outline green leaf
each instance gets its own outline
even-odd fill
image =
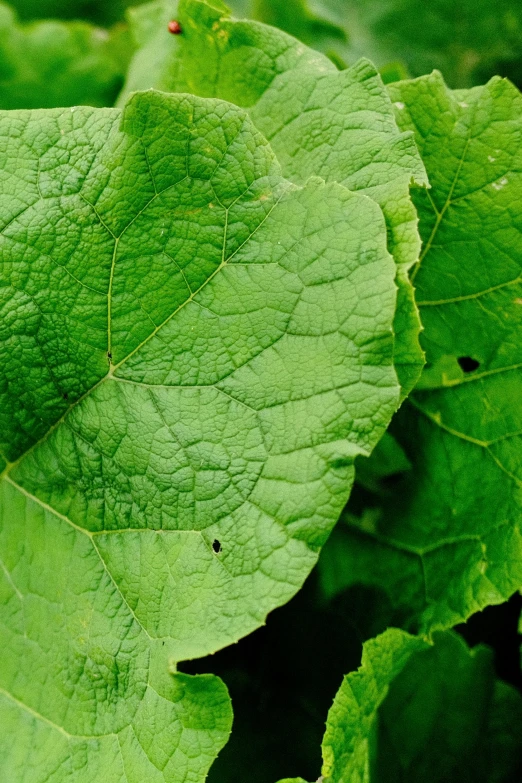
[[[334,20],[328,18],[327,9],[319,3],[313,2],[309,3],[308,0],[289,0],[285,2],[270,0],[251,0],[251,13],[247,14],[265,23],[281,29],[316,49],[325,51],[337,41],[346,41],[346,34],[342,27]]]
[[[130,53],[128,41],[122,28],[107,31],[82,22],[69,22],[51,21],[23,25],[18,22],[13,12],[7,5],[0,3],[0,109],[45,108],[83,104],[98,106],[111,105],[121,88]]]
[[[423,629],[452,626],[487,605],[505,601],[522,583],[522,475],[520,469],[522,418],[522,226],[518,206],[522,197],[522,96],[509,82],[494,78],[486,87],[454,93],[448,90],[438,74],[389,87],[403,128],[413,128],[432,184],[432,191],[416,192],[424,249],[415,282],[424,328],[422,342],[429,362],[416,392],[397,417],[391,428],[414,466],[397,486],[393,502],[373,499],[371,512],[358,518],[360,531],[345,529],[337,559],[338,588],[361,580],[384,587],[397,605],[410,606],[413,621]],[[327,579],[330,591],[334,588],[331,572]]]
[[[508,783],[522,778],[522,752],[521,747],[522,727],[522,707],[520,695],[514,688],[501,681],[496,681],[494,690],[488,727],[491,749],[491,757],[497,761],[492,771],[488,783]]]
[[[408,271],[418,258],[420,244],[417,228],[417,216],[409,195],[410,182],[426,183],[426,175],[411,133],[398,131],[389,98],[378,74],[369,62],[363,60],[351,69],[339,73],[328,59],[281,32],[255,22],[230,20],[220,4],[196,0],[181,0],[176,10],[183,32],[180,36],[168,35],[167,22],[174,12],[172,2],[157,2],[133,11],[135,38],[140,47],[131,65],[123,97],[134,89],[154,88],[223,98],[249,109],[255,124],[269,139],[287,178],[301,185],[313,174],[368,195],[380,205],[385,215],[389,233],[389,248],[397,263],[398,305],[394,328],[396,335],[395,360],[404,398],[415,384],[424,362],[418,339],[420,325]]]
[[[152,88],[175,92],[188,92],[205,97],[219,97],[246,108],[254,105],[270,86],[277,75],[299,68],[312,67],[336,73],[335,66],[322,54],[304,46],[295,39],[281,31],[255,21],[230,19],[227,7],[219,0],[156,0],[148,4],[129,11],[129,18],[136,42],[139,48],[131,64],[120,102],[124,102],[129,94],[135,90]],[[180,22],[182,33],[174,36],[168,32],[168,22],[174,17]]]
[[[282,780],[279,781],[279,783],[307,783],[304,779],[299,777],[300,778],[286,778]]]
[[[288,600],[301,586],[348,497],[356,454],[369,453],[387,426],[400,394],[393,363],[394,264],[386,249],[386,227],[379,207],[369,198],[313,178],[302,189],[284,179],[271,149],[244,111],[222,101],[151,93],[134,95],[124,110],[77,109],[2,113],[0,119],[3,173],[0,183],[2,269],[0,389],[1,451],[8,462],[0,481],[1,633],[0,695],[3,734],[12,749],[0,758],[1,777],[17,782],[26,763],[40,772],[60,768],[53,780],[79,780],[121,781],[123,763],[128,781],[199,781],[225,739],[230,723],[229,704],[218,680],[170,679],[168,663],[199,657],[237,640],[264,622],[267,612]],[[75,753],[64,757],[71,734]]]
[[[461,0],[458,4],[449,0],[421,3],[417,0],[323,0],[329,16],[336,20],[349,34],[349,44],[344,46],[337,44],[336,49],[349,63],[362,54],[372,58],[378,66],[385,66],[393,60],[403,61],[412,76],[420,76],[436,68],[440,69],[451,86],[457,88],[467,88],[486,80],[495,74],[521,64],[522,9],[518,0]]]
[[[520,735],[515,733],[522,718],[522,698],[513,688],[495,679],[491,650],[478,647],[470,652],[460,637],[452,633],[437,634],[433,645],[395,629],[391,629],[364,645],[361,668],[346,676],[330,710],[323,742],[322,780],[328,783],[369,780],[385,783],[406,780],[429,780],[438,783],[451,780],[508,783],[516,778],[522,746]],[[514,720],[515,732],[508,728],[506,718]],[[496,755],[501,749],[512,755]]]
[[[417,381],[424,359],[418,343],[419,322],[408,271],[417,260],[420,248],[416,213],[409,194],[410,182],[427,183],[426,176],[411,134],[398,131],[384,86],[374,67],[368,61],[362,60],[353,67],[342,72],[334,71],[322,74],[313,69],[297,68],[277,77],[250,113],[254,122],[270,141],[286,176],[300,184],[315,172],[329,181],[339,181],[351,190],[365,193],[380,205],[386,218],[389,235],[389,248],[397,263],[398,307],[395,322],[395,362],[405,397]]]
[[[384,492],[390,495],[391,491],[387,492],[385,484],[386,479],[393,479],[400,474],[410,470],[412,466],[404,451],[395,438],[390,433],[386,432],[369,457],[359,456],[356,460],[356,476],[358,484],[379,495]]]
[[[379,709],[387,696],[390,685],[401,672],[415,653],[429,648],[427,643],[416,637],[412,637],[395,629],[391,629],[364,644],[361,667],[356,671],[346,676],[329,711],[322,748],[323,754],[322,776],[332,783],[337,783],[344,780],[369,780],[369,760],[376,755],[375,743]]]

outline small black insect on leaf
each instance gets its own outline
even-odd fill
[[[64,400],[68,400],[68,393],[66,392],[64,393],[63,394],[63,398]]]
[[[180,23],[176,20],[171,20],[168,24],[168,30],[171,34],[178,35],[182,33],[182,29]]]
[[[112,353],[110,352],[107,353],[107,358],[110,360],[112,360]]]
[[[221,552],[222,548],[221,543],[216,539],[215,539],[212,544],[212,548],[213,550],[216,554]]]
[[[458,357],[457,361],[462,370],[466,373],[471,372],[475,370],[480,366],[480,362],[470,357]]]

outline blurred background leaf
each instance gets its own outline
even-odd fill
[[[325,52],[341,70],[363,56],[374,61],[386,83],[430,72],[435,68],[441,70],[450,87],[463,88],[482,83],[495,73],[509,78],[522,87],[522,4],[517,0],[464,0],[458,4],[451,0],[322,0],[229,0],[235,16],[248,16],[281,28],[311,46]],[[6,82],[11,80],[18,99],[4,98],[3,107],[70,105],[76,103],[112,105],[118,90],[114,88],[132,53],[132,42],[122,26],[110,31],[110,41],[104,45],[102,33],[80,28],[40,29],[24,41],[5,32],[5,16],[2,12],[0,67],[4,73],[18,72],[19,77],[4,77],[0,90],[8,90]],[[105,27],[124,22],[127,7],[143,4],[143,0],[10,0],[21,20],[48,19],[84,20]],[[27,61],[22,69],[20,62],[22,48]],[[175,18],[177,2],[172,0],[172,13]]]
[[[520,65],[522,54],[522,4],[517,0],[462,0],[458,2],[450,0],[343,0],[323,0],[331,13],[335,13],[339,21],[350,33],[350,52],[352,56],[364,55],[374,59],[379,67],[395,60],[403,61],[411,75],[415,77],[429,72],[435,68],[441,70],[448,84],[455,88],[469,87],[484,82],[493,74],[520,76]]]
[[[230,0],[235,14],[248,15],[282,28],[314,47],[326,52],[339,64],[351,64],[361,56],[369,57],[382,71],[386,82],[411,76],[415,77],[439,68],[450,87],[463,88],[482,83],[495,74],[509,77],[520,86],[522,82],[522,4],[517,0],[463,0],[457,3],[451,0],[296,0]]]
[[[92,26],[85,22],[67,22],[55,20],[27,23],[19,23],[13,10],[5,4],[0,3],[0,109],[17,109],[48,108],[78,105],[111,106],[122,86],[126,69],[134,47],[124,25],[118,25],[109,30]]]
[[[110,25],[122,19],[128,6],[141,4],[147,0],[11,0],[11,4],[17,11],[21,19],[25,21],[37,19],[57,18],[64,19],[80,19],[94,22],[103,25]]]

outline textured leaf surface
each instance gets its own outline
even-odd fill
[[[369,62],[363,60],[351,69],[339,72],[328,59],[280,31],[255,22],[231,20],[220,3],[183,0],[177,5],[167,0],[137,9],[134,13],[136,41],[141,46],[131,66],[124,96],[132,89],[156,88],[224,98],[249,109],[255,124],[269,140],[282,166],[284,175],[300,185],[314,174],[368,195],[380,205],[385,215],[389,233],[389,248],[397,263],[398,307],[394,327],[396,335],[395,361],[405,397],[417,380],[424,360],[418,343],[419,321],[407,272],[417,259],[420,247],[416,213],[409,195],[410,182],[426,183],[426,176],[411,133],[398,131],[389,98],[378,74]],[[166,22],[175,12],[183,31],[180,36],[169,36]]]
[[[522,584],[522,540],[520,529],[522,506],[520,461],[522,422],[522,97],[506,80],[494,79],[487,86],[466,92],[449,92],[438,74],[391,87],[401,126],[414,128],[433,188],[416,197],[424,243],[422,259],[415,281],[425,331],[421,337],[429,362],[416,392],[391,427],[414,467],[397,486],[393,502],[373,501],[374,508],[359,520],[362,531],[342,532],[342,552],[336,552],[338,585],[360,581],[382,585],[406,609],[409,603],[413,621],[423,628],[451,626],[484,606],[506,600]]]
[[[433,646],[394,628],[364,644],[362,662],[360,669],[346,676],[330,710],[323,742],[322,780],[333,783],[373,781],[387,783],[403,780],[431,780],[438,783],[451,780],[505,783],[517,779],[522,746],[520,736],[516,734],[522,715],[522,698],[513,688],[495,679],[491,650],[483,648],[468,649],[461,638],[452,633],[437,634]],[[514,731],[506,726],[506,716],[513,720]]]
[[[210,653],[258,627],[271,609],[289,599],[301,585],[348,497],[355,455],[370,451],[386,426],[400,394],[393,362],[394,264],[387,251],[385,222],[378,206],[366,197],[314,179],[302,189],[284,180],[271,149],[242,110],[221,101],[150,93],[134,96],[124,111],[87,109],[3,113],[0,119],[4,166],[0,196],[2,226],[1,450],[8,463],[0,483],[1,630],[0,701],[9,753],[2,755],[2,777],[21,782],[26,764],[34,765],[33,781],[98,781],[142,780],[199,781],[227,735],[230,705],[217,679],[168,678],[167,663]]]
[[[0,3],[0,109],[17,109],[46,108],[84,104],[99,106],[112,105],[121,87],[130,52],[123,30],[116,29],[110,32],[82,22],[72,22],[50,21],[23,25],[18,22],[13,12],[7,5]]]

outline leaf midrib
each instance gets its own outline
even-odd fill
[[[227,207],[222,206],[225,211],[225,223],[223,233],[222,259],[219,265],[198,289],[194,290],[186,300],[180,305],[139,344],[117,363],[113,365],[111,358],[108,372],[68,407],[60,417],[43,435],[15,460],[11,461],[4,457],[6,466],[0,474],[0,480],[11,472],[27,455],[33,451],[49,437],[78,405],[106,381],[117,378],[115,374],[127,361],[131,357],[144,347],[158,332],[202,291],[207,285],[230,261],[254,235],[266,221],[290,189],[296,188],[288,181],[287,186],[252,232],[229,256],[225,257],[228,234],[228,219],[230,210],[252,187],[254,182]],[[117,238],[106,226],[105,227],[115,239],[111,271],[111,283],[116,262],[116,254],[119,240],[125,232],[150,205],[157,198],[170,189],[177,186],[188,177],[188,175],[181,180],[156,193],[125,227]],[[109,306],[108,313],[108,333],[110,342],[111,305],[111,286],[109,286],[108,299]],[[94,205],[90,205],[99,221],[104,225],[100,218]],[[108,354],[112,352],[109,347]]]

